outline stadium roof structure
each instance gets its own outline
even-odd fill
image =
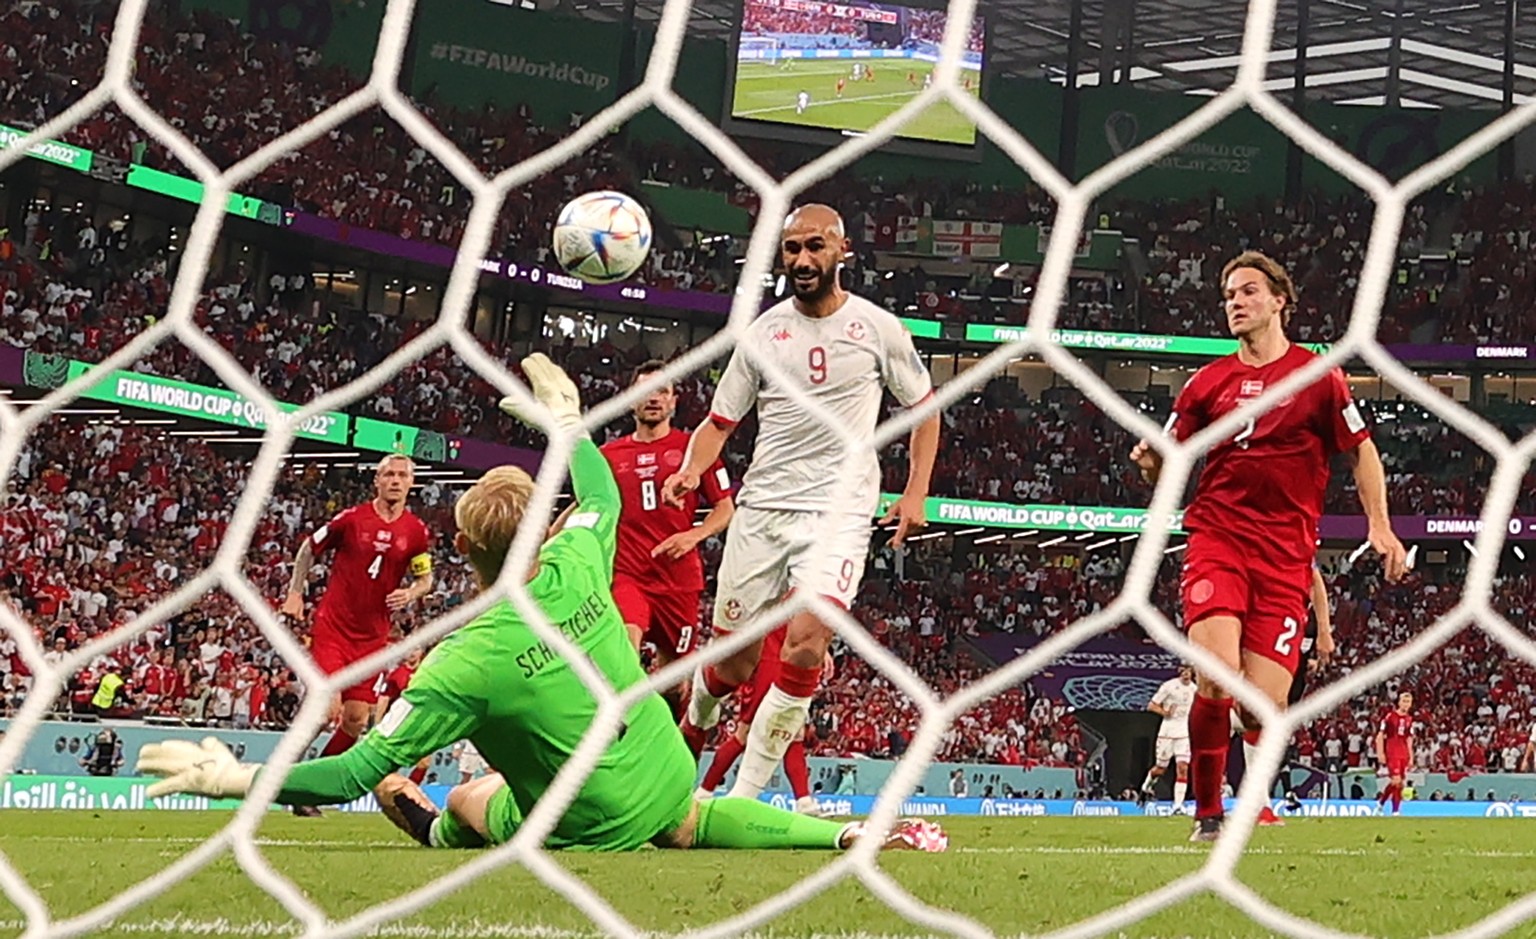
[[[1298,46],[1306,48],[1304,85],[1307,99],[1365,105],[1397,103],[1404,107],[1497,109],[1503,103],[1507,48],[1514,105],[1536,96],[1536,27],[1522,23],[1514,0],[1281,0],[1268,72],[1270,89],[1285,93],[1295,88]],[[1230,0],[981,0],[980,9],[989,22],[989,56],[1000,73],[1065,83],[1070,71],[1076,71],[1078,88],[1125,83],[1136,88],[1210,95],[1226,88],[1235,75],[1242,39],[1244,4]],[[663,0],[536,0],[538,7],[616,21],[630,2],[641,22],[657,20]],[[730,35],[739,0],[695,0],[691,33],[722,39]],[[1076,55],[1069,55],[1074,22],[1080,25]]]

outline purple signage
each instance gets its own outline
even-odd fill
[[[524,283],[582,294],[598,300],[643,303],[662,309],[687,310],[729,314],[731,294],[663,289],[636,284],[593,285],[555,270],[498,259],[484,259],[481,263],[484,273]],[[442,244],[426,243],[352,226],[293,209],[285,212],[286,225],[299,233],[375,252],[450,269],[457,252]],[[1536,344],[1480,345],[1396,344],[1385,347],[1395,357],[1404,362],[1459,362],[1524,363],[1532,360]]]
[[[1481,529],[1480,518],[1463,516],[1395,516],[1392,521],[1395,533],[1403,540],[1451,540],[1474,539]],[[1320,520],[1319,531],[1322,538],[1331,540],[1365,541],[1367,527],[1365,516],[1326,515]],[[1512,516],[1508,522],[1507,539],[1521,541],[1536,540],[1536,516]]]
[[[501,259],[481,260],[482,271],[487,274],[519,282],[577,293],[601,300],[649,304],[662,309],[691,310],[728,314],[731,302],[731,294],[670,290],[629,283],[605,285],[590,284],[562,272]],[[456,251],[444,245],[417,241],[348,225],[310,214],[291,210],[284,214],[287,226],[298,233],[360,248],[371,252],[446,268],[453,266]]]
[[[1078,709],[1143,710],[1161,683],[1174,676],[1180,659],[1154,643],[1139,642],[1117,636],[1097,636],[1061,656],[1027,680],[1037,693],[1061,698]],[[998,633],[975,637],[972,641],[983,653],[1000,665],[1027,653],[1045,637]]]
[[[536,475],[542,459],[542,451],[513,447],[472,438],[455,437],[449,450],[456,450],[457,454],[449,461],[453,464],[481,470],[486,470],[505,465],[517,466],[532,475]]]
[[[25,354],[24,350],[6,343],[0,343],[0,383],[13,386],[19,386],[24,384],[24,368]]]
[[[1387,351],[1400,360],[1411,362],[1461,362],[1480,361],[1492,363],[1523,363],[1532,360],[1532,350],[1536,350],[1536,345],[1514,344],[1496,345],[1395,344],[1386,346]]]

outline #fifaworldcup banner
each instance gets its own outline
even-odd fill
[[[526,103],[538,118],[555,126],[568,126],[573,115],[589,115],[614,101],[619,69],[619,51],[627,40],[621,24],[567,19],[493,3],[458,0],[421,0],[413,23],[416,54],[410,79],[413,92],[420,96],[430,89],[463,109],[492,104],[507,108],[517,102]]]

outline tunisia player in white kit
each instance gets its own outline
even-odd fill
[[[1191,752],[1189,738],[1189,715],[1196,692],[1193,667],[1187,665],[1180,667],[1178,676],[1163,683],[1151,699],[1146,709],[1162,717],[1155,743],[1154,762],[1142,784],[1142,792],[1152,795],[1158,779],[1163,775],[1170,760],[1174,761],[1176,774],[1173,795],[1174,811],[1182,811],[1187,793],[1189,766]]]
[[[844,444],[842,434],[868,439],[877,427],[883,387],[904,407],[916,406],[932,395],[932,381],[903,325],[892,313],[844,290],[838,280],[842,260],[851,250],[840,215],[825,205],[805,205],[787,217],[781,243],[782,259],[794,296],[768,309],[747,329],[718,385],[709,418],[693,432],[685,467],[666,481],[664,498],[673,503],[695,490],[739,421],[756,406],[759,427],[753,456],[737,499],[719,572],[713,621],[716,631],[728,634],[792,591],[811,592],[847,609],[856,594],[863,572],[881,483],[877,455],[870,443]],[[767,784],[791,742],[801,735],[834,631],[808,611],[790,617],[776,680],[763,697],[751,725],[733,796],[756,797]],[[759,641],[714,665],[697,670],[683,729],[695,749],[718,719],[719,700],[750,680],[762,649]],[[910,529],[926,524],[924,509],[939,438],[940,418],[936,412],[912,430],[906,490],[881,523],[897,521],[891,544],[900,545]],[[772,361],[792,385],[832,415],[837,425],[830,428],[805,410],[756,364],[753,355]]]

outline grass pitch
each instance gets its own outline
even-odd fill
[[[865,132],[921,92],[924,77],[934,70],[930,62],[869,59],[875,76],[873,80],[848,81],[841,99],[836,97],[836,80],[851,76],[852,60],[789,60],[792,64],[783,69],[776,63],[745,61],[738,64],[732,113],[737,118]],[[940,102],[926,109],[899,133],[901,137],[961,144],[975,143],[975,126],[947,102]],[[810,95],[810,105],[803,114],[797,114],[797,95],[803,91]],[[974,72],[963,72],[972,78],[971,93],[979,98],[979,87]],[[908,82],[909,73],[915,74],[916,83]]]
[[[1334,928],[1390,937],[1422,935],[1467,926],[1536,888],[1536,854],[1527,825],[1518,820],[1292,819],[1286,828],[1259,830],[1239,871],[1242,880],[1273,903]],[[1041,932],[1066,926],[1198,869],[1208,849],[1185,842],[1185,819],[968,819],[950,819],[951,851],[945,855],[883,854],[883,868],[927,903],[968,914],[999,933]],[[59,918],[84,911],[174,861],[230,817],[223,813],[9,811],[0,814],[0,848]],[[583,879],[641,929],[669,933],[703,926],[746,909],[814,871],[832,856],[818,852],[774,853],[645,851],[626,855],[557,855],[565,868]],[[261,828],[259,847],[265,857],[335,918],[345,917],[425,883],[475,855],[419,849],[377,816],[338,814],[311,821],[273,813]],[[589,919],[522,869],[505,868],[383,930],[381,935],[546,939],[577,939],[597,933]],[[274,901],[259,891],[227,855],[98,934],[120,936],[219,935],[288,935],[302,931]],[[928,934],[894,915],[861,885],[845,882],[766,926],[775,937],[841,934],[863,937]],[[1202,896],[1151,917],[1118,935],[1141,937],[1257,937],[1269,933],[1218,898]],[[0,937],[22,932],[21,912],[0,899]],[[1528,922],[1510,935],[1536,933]]]

